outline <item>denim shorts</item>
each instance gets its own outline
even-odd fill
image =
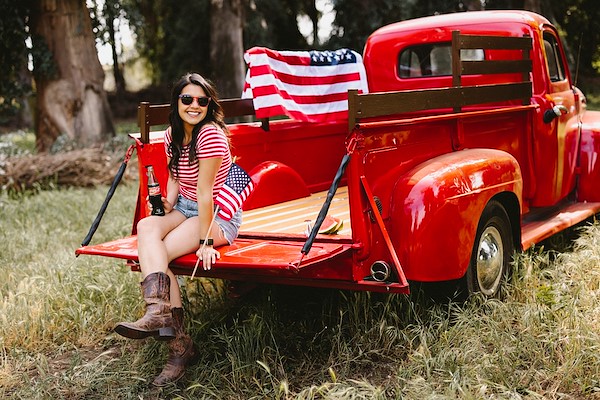
[[[225,238],[230,245],[234,241],[238,234],[238,232],[242,222],[242,211],[240,208],[229,221],[222,219],[218,214],[215,218],[215,221],[222,231]],[[198,209],[197,202],[188,199],[179,194],[177,202],[174,207],[174,209],[182,213],[187,218],[198,216]]]

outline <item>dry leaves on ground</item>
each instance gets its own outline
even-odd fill
[[[39,154],[8,158],[2,161],[2,165],[0,169],[0,188],[7,190],[22,191],[49,185],[60,187],[87,187],[110,184],[116,175],[123,161],[124,153],[111,153],[95,148],[89,148],[54,154]],[[122,180],[135,179],[137,172],[133,170],[137,168],[136,162],[129,162]]]

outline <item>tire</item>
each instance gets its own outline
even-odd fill
[[[503,284],[508,281],[514,250],[514,241],[509,217],[504,207],[497,201],[491,200],[483,211],[478,224],[476,237],[472,251],[470,263],[465,276],[467,287],[469,294],[480,293],[489,298],[499,298]]]

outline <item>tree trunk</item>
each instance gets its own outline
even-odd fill
[[[312,23],[313,29],[313,42],[312,47],[317,49],[320,44],[318,33],[318,29],[319,15],[320,13],[316,6],[316,0],[307,0],[304,5],[305,10],[304,10],[310,19]]]
[[[36,129],[36,143],[39,151],[48,151],[58,136],[63,134],[79,146],[88,146],[100,143],[115,133],[106,93],[103,88],[104,76],[98,57],[91,25],[91,19],[84,0],[36,0],[31,18],[31,28],[34,38],[34,71],[36,83],[37,102]]]
[[[118,17],[116,14],[114,5],[106,2],[104,9],[106,12],[106,22],[109,38],[108,42],[111,48],[113,63],[113,74],[115,82],[115,87],[117,99],[121,99],[125,92],[126,88],[125,80],[120,68],[117,50],[117,46],[115,26],[116,21],[118,21]]]
[[[537,13],[541,13],[541,1],[539,0],[525,0],[524,3],[524,7],[522,7],[526,10],[532,11]]]
[[[221,98],[241,97],[245,72],[245,67],[243,56],[244,51],[242,33],[242,15],[243,9],[241,0],[211,0],[211,19],[210,56],[212,75],[212,80],[216,85]]]
[[[463,7],[465,7],[466,11],[480,11],[484,8],[480,0],[467,0],[462,2],[463,3]]]

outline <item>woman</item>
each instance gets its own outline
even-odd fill
[[[212,84],[196,73],[185,74],[174,86],[171,98],[170,125],[165,134],[164,140],[169,172],[166,195],[162,200],[166,214],[162,216],[151,216],[141,219],[137,226],[139,262],[143,279],[141,285],[146,307],[146,314],[134,323],[122,322],[115,327],[115,331],[125,337],[137,339],[153,336],[161,340],[168,340],[169,354],[167,362],[161,373],[152,383],[156,386],[163,386],[182,377],[186,366],[190,365],[196,357],[197,351],[190,336],[184,332],[181,293],[175,276],[168,267],[169,263],[176,258],[195,251],[205,270],[209,270],[221,255],[214,247],[230,243],[236,238],[241,221],[241,209],[228,222],[217,216],[211,229],[214,210],[214,199],[225,181],[232,162],[226,127],[216,91]]]

